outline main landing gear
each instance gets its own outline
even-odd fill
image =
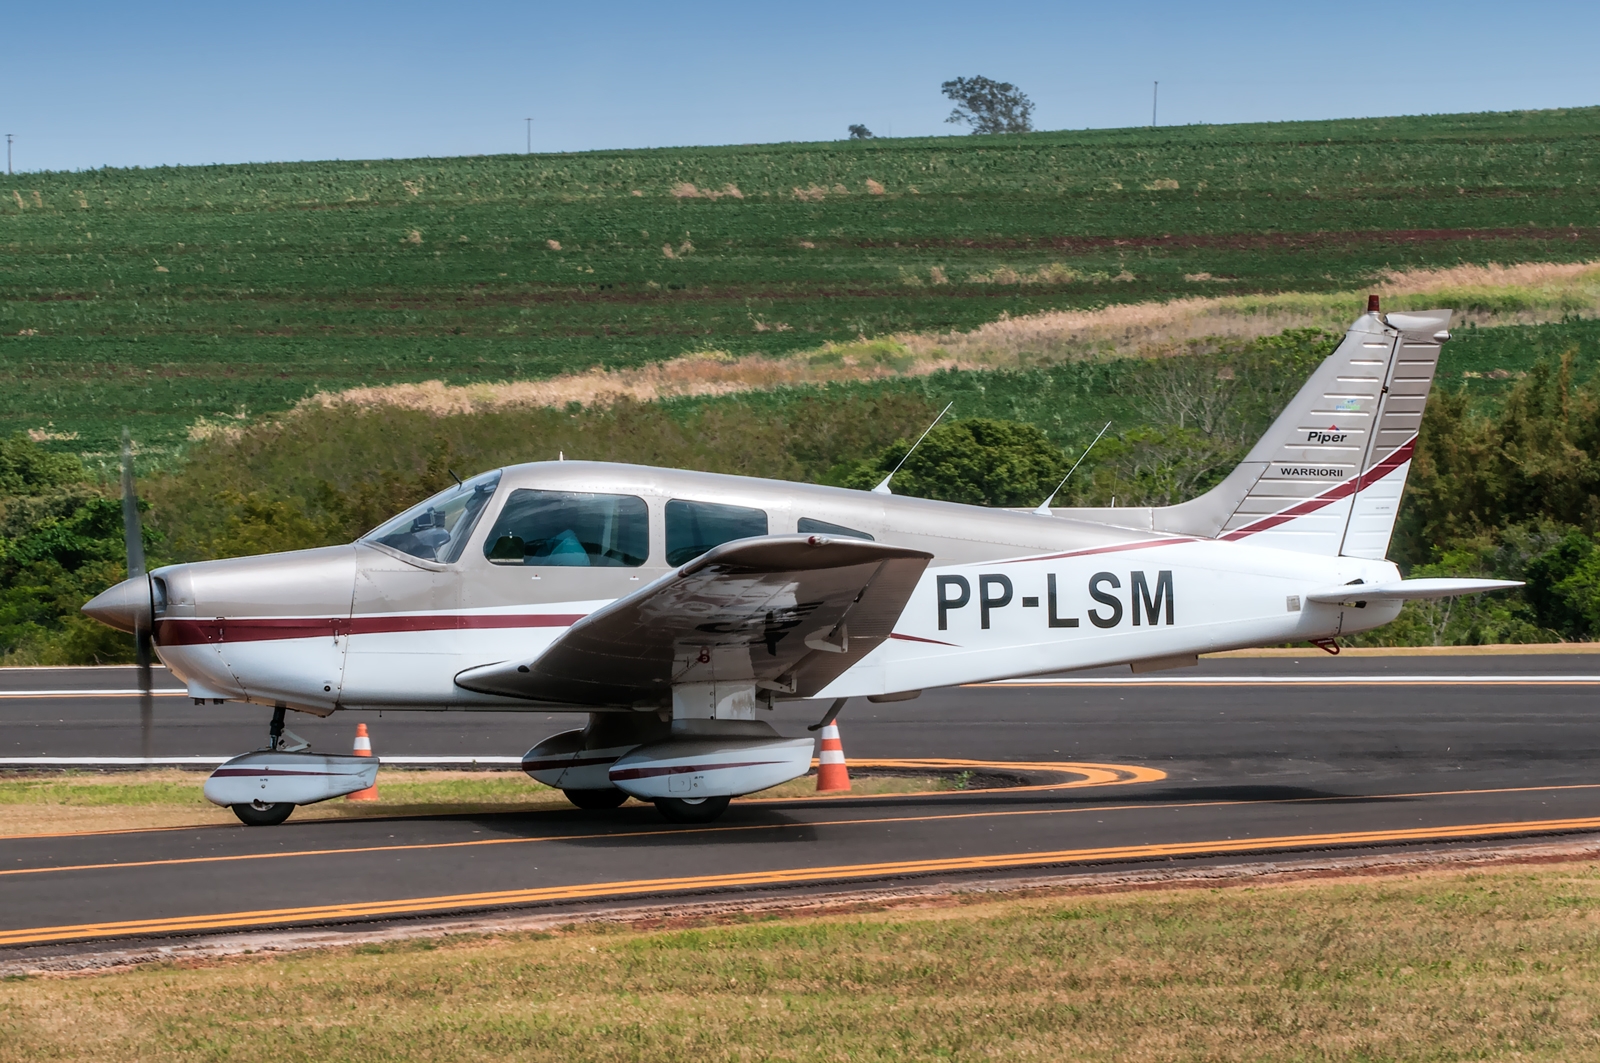
[[[611,787],[600,789],[564,789],[562,792],[571,803],[578,808],[589,810],[605,810],[619,807],[628,800],[629,794],[617,788]]]
[[[652,801],[664,818],[671,822],[682,823],[707,823],[715,820],[725,812],[731,802],[731,796],[724,795],[695,799],[658,797]]]

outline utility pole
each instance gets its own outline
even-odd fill
[[[1159,82],[1158,80],[1153,83],[1152,112],[1152,120],[1151,124],[1152,128],[1157,126],[1157,111]]]
[[[527,136],[526,154],[531,154],[531,124],[533,118],[529,117],[525,119],[526,124]]]
[[[13,174],[12,163],[12,143],[14,138],[14,134],[6,133],[7,151],[7,166],[8,176]]]

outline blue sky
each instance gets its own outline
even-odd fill
[[[243,161],[432,156],[523,151],[527,116],[532,116],[535,151],[839,138],[853,121],[894,136],[953,133],[938,83],[958,75],[981,74],[1018,84],[1036,101],[1035,126],[1045,129],[1147,124],[1152,80],[1161,80],[1161,123],[1224,122],[1574,106],[1600,103],[1600,3],[1097,3],[797,2],[769,4],[611,2],[606,4],[339,2],[25,4],[10,0],[2,6],[0,132],[15,133],[17,170]]]

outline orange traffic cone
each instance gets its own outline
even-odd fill
[[[817,792],[849,791],[851,786],[838,725],[831,721],[822,730],[817,781]]]
[[[360,757],[372,757],[372,747],[366,723],[358,723],[356,735],[354,742],[353,755]],[[378,788],[374,785],[347,795],[347,799],[353,801],[375,801],[379,800]]]

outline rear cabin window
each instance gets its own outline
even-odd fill
[[[670,565],[681,565],[725,542],[755,536],[765,536],[768,532],[767,514],[764,510],[728,505],[672,499],[665,506],[667,561]]]
[[[644,565],[649,552],[648,508],[644,500],[636,496],[521,489],[512,492],[485,540],[484,551],[494,564],[538,566],[607,567],[636,567]]]
[[[803,534],[816,534],[855,538],[870,541],[875,541],[874,536],[866,532],[835,524],[811,518],[799,518],[797,526],[797,532]]]

